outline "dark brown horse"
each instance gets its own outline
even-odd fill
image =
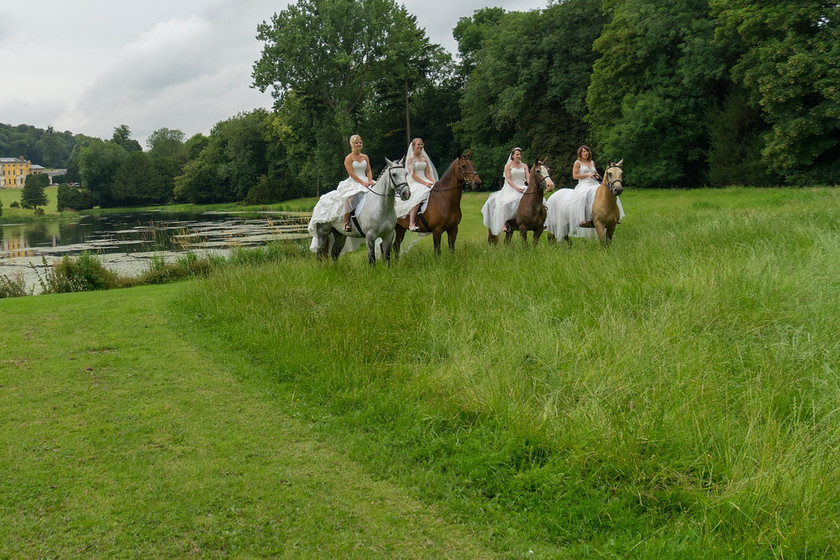
[[[420,232],[431,232],[433,236],[434,251],[437,256],[441,251],[440,246],[443,232],[447,233],[449,249],[453,251],[458,232],[458,228],[462,217],[460,204],[464,187],[473,187],[482,183],[471,159],[471,151],[466,154],[459,154],[436,184],[431,189],[425,210],[417,216],[417,224]],[[392,248],[395,255],[399,255],[400,247],[409,223],[408,216],[397,220],[396,229],[396,237]]]
[[[509,243],[514,233],[517,229],[522,237],[523,243],[527,242],[527,231],[533,231],[533,240],[536,245],[545,227],[546,213],[545,200],[544,196],[546,191],[552,191],[555,187],[554,183],[550,176],[550,169],[546,166],[547,158],[541,160],[537,159],[531,168],[526,188],[520,200],[516,215],[506,223],[505,242]],[[488,228],[488,243],[497,244],[498,238]]]

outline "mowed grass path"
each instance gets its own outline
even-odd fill
[[[243,381],[243,366],[234,355],[225,364],[199,351],[171,326],[171,302],[184,284],[85,294],[70,294],[0,300],[4,338],[0,355],[0,558],[177,558],[181,557],[394,558],[490,557],[480,542],[389,482],[374,480],[357,464],[321,443],[308,425],[284,413],[284,403],[268,388]]]

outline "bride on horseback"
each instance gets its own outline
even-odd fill
[[[363,141],[359,135],[354,135],[349,138],[351,153],[346,156],[344,163],[348,178],[340,182],[336,189],[321,196],[314,209],[308,228],[313,237],[313,252],[316,239],[315,225],[319,223],[327,223],[332,221],[343,214],[343,228],[345,232],[350,232],[350,213],[357,206],[363,195],[374,184],[369,157],[362,153]]]
[[[420,230],[416,223],[416,216],[421,205],[428,199],[431,189],[439,179],[437,171],[424,149],[424,143],[422,139],[416,137],[410,144],[406,155],[405,164],[408,174],[408,181],[412,196],[406,201],[396,201],[396,212],[399,219],[409,215],[409,230],[415,232]]]
[[[527,187],[527,178],[529,174],[529,168],[522,160],[522,149],[516,146],[511,152],[504,170],[504,184],[501,190],[491,193],[481,210],[484,225],[494,236],[498,236],[502,231],[507,231],[508,226],[507,222],[515,217],[521,198]]]

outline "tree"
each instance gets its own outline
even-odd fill
[[[840,37],[836,31],[840,19],[840,6],[837,2],[822,0],[785,0],[769,3],[758,0],[709,0],[718,24],[716,39],[718,43],[737,50],[739,57],[731,69],[731,77],[747,92],[749,105],[758,110],[769,127],[762,135],[763,147],[761,152],[768,166],[792,184],[840,182],[840,84]]]
[[[177,129],[161,128],[151,133],[146,142],[149,149],[149,156],[153,158],[172,158],[177,159],[181,157],[183,153],[185,136],[183,131]]]
[[[59,211],[66,210],[80,210],[93,208],[93,199],[89,190],[82,188],[65,185],[59,185],[57,193],[57,206]]]
[[[167,201],[171,192],[167,187],[163,178],[148,155],[142,152],[130,152],[124,159],[114,175],[112,182],[112,196],[114,204],[127,206],[153,203],[159,203]]]
[[[585,96],[596,54],[590,48],[602,29],[603,21],[599,0],[569,0],[542,11],[510,12],[496,22],[491,32],[484,34],[482,47],[475,56],[476,64],[461,100],[462,116],[456,127],[458,138],[476,150],[475,162],[479,169],[494,169],[493,178],[501,178],[501,166],[506,155],[515,144],[524,148],[531,158],[553,155],[556,168],[555,177],[570,177],[574,150],[584,141],[587,135]],[[493,188],[497,181],[485,181],[485,186]]]
[[[119,145],[127,152],[142,151],[142,148],[136,140],[130,138],[131,132],[128,126],[123,124],[115,128],[111,141]]]
[[[627,175],[638,185],[655,187],[700,186],[707,182],[708,121],[707,115],[721,95],[725,78],[725,61],[720,49],[713,43],[714,21],[710,16],[707,0],[676,0],[672,2],[651,2],[647,0],[613,0],[608,5],[613,17],[594,44],[596,51],[602,55],[595,63],[587,100],[596,152],[615,159],[624,158],[628,169]]]
[[[175,179],[175,197],[180,200],[185,200],[195,203],[230,202],[243,200],[251,188],[255,187],[262,176],[269,175],[269,166],[267,156],[267,122],[269,115],[265,110],[259,109],[249,113],[242,113],[230,119],[217,123],[212,130],[206,146],[202,149],[198,157],[187,164],[183,175]]]
[[[90,191],[95,205],[105,207],[112,206],[114,202],[112,191],[114,176],[128,153],[119,144],[110,141],[106,142],[94,138],[88,145],[80,149],[78,158],[79,172],[82,181],[82,185]]]
[[[49,176],[41,174],[37,175],[27,175],[25,181],[21,194],[21,202],[34,208],[46,205],[48,202],[46,195],[45,190],[49,183]]]
[[[262,91],[271,89],[279,112],[288,115],[282,108],[285,103],[292,103],[301,111],[288,120],[294,134],[286,136],[310,140],[304,162],[308,169],[312,165],[317,184],[332,183],[344,172],[340,162],[345,155],[349,135],[358,131],[366,137],[366,150],[375,162],[385,150],[405,150],[406,126],[383,128],[379,123],[394,123],[397,117],[402,123],[406,113],[406,100],[423,87],[423,82],[439,65],[443,51],[432,47],[412,16],[393,0],[299,0],[258,27],[258,39],[265,42],[261,57],[254,65],[254,85]]]
[[[506,12],[502,7],[487,7],[475,11],[471,17],[461,17],[453,30],[453,35],[458,45],[458,52],[461,59],[461,73],[465,79],[472,73],[478,63],[478,54],[484,45],[486,37],[491,36],[495,27],[503,18]]]

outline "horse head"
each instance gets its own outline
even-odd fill
[[[531,179],[536,182],[536,187],[541,191],[551,191],[556,187],[550,175],[550,169],[547,165],[548,158],[544,158],[541,160],[536,158],[531,170]]]
[[[385,172],[389,181],[389,187],[395,193],[404,201],[409,199],[411,194],[407,180],[408,176],[408,172],[404,165],[405,155],[397,162],[393,162],[386,158],[386,168]]]
[[[468,188],[476,188],[480,187],[482,183],[471,159],[471,151],[469,151],[465,154],[459,152],[454,163],[457,181],[464,183]]]
[[[610,162],[605,172],[603,182],[607,186],[614,196],[619,196],[623,191],[623,171],[621,166],[623,162],[623,158],[617,162]]]

